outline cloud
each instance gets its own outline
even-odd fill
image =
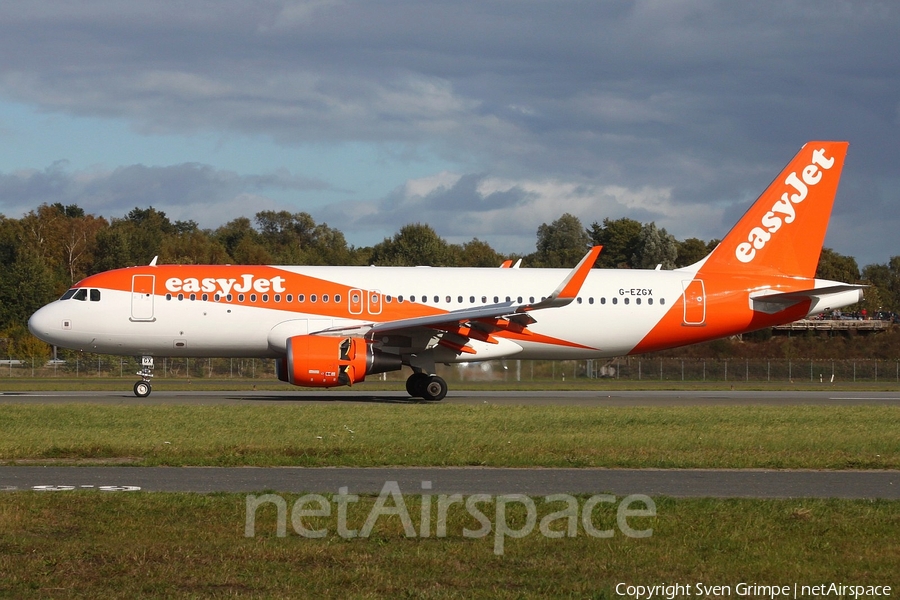
[[[401,179],[395,192],[379,199],[355,188],[354,201],[316,210],[346,219],[347,227],[394,229],[413,218],[434,219],[451,235],[529,236],[539,224],[569,206],[587,220],[645,215],[676,234],[718,238],[806,140],[828,138],[852,141],[843,190],[871,189],[874,196],[839,196],[837,216],[863,204],[879,207],[879,220],[892,223],[900,205],[900,190],[892,179],[900,99],[900,5],[889,2],[816,1],[724,3],[707,0],[639,0],[507,3],[484,0],[424,4],[416,0],[256,2],[221,0],[176,5],[160,0],[132,3],[91,0],[76,3],[7,3],[0,26],[0,97],[51,113],[124,120],[141,134],[234,135],[270,139],[277,145],[338,145],[351,142],[437,155],[458,174],[429,191],[414,191]],[[241,194],[267,195],[247,181],[174,164],[153,178],[171,196],[204,208],[203,197],[231,202]],[[125,201],[112,184],[141,179],[140,169],[109,164],[96,197],[118,209]],[[842,234],[837,222],[832,238],[846,245],[837,250],[875,258],[863,238]],[[63,185],[56,192],[78,194],[48,173],[44,182],[9,183],[26,195],[30,186]],[[157,199],[152,188],[134,190],[139,198]],[[425,186],[417,171],[409,185]],[[372,164],[347,168],[378,169]]]
[[[350,234],[365,232],[391,232],[409,222],[430,223],[440,235],[453,242],[464,242],[476,237],[489,240],[501,251],[525,253],[533,251],[538,227],[556,220],[566,211],[580,218],[586,227],[607,217],[615,219],[627,216],[646,222],[652,220],[672,230],[685,230],[685,222],[701,215],[708,219],[710,213],[709,208],[699,204],[675,209],[670,202],[671,189],[644,187],[636,189],[552,180],[521,180],[503,179],[480,174],[461,175],[443,172],[430,177],[410,181],[387,197],[370,202],[351,202],[334,204],[318,212],[319,216]]]
[[[262,175],[239,175],[230,171],[218,170],[206,165],[188,163],[164,167],[149,167],[142,165],[130,165],[107,171],[100,170],[68,171],[65,162],[58,162],[43,170],[26,170],[0,175],[0,211],[10,217],[16,218],[44,203],[76,204],[90,213],[111,218],[121,217],[133,208],[153,206],[166,212],[169,217],[180,220],[194,220],[204,227],[213,228],[239,216],[252,217],[257,211],[283,207],[264,194],[277,190],[325,190],[328,186],[322,182],[293,176],[285,170]]]

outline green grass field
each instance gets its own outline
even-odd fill
[[[900,501],[656,499],[656,517],[636,517],[633,527],[654,529],[650,537],[635,540],[616,530],[610,538],[589,537],[580,524],[574,537],[551,539],[535,531],[520,539],[506,538],[502,555],[495,554],[495,536],[467,539],[462,530],[479,528],[479,523],[462,511],[450,511],[446,537],[406,537],[398,516],[380,518],[370,538],[345,539],[337,535],[334,519],[311,520],[309,526],[329,529],[324,539],[309,539],[295,533],[289,512],[297,495],[282,494],[288,506],[287,537],[277,537],[275,510],[271,505],[257,511],[256,537],[245,537],[246,495],[77,492],[4,492],[0,494],[0,597],[21,598],[167,597],[336,598],[613,598],[617,585],[690,583],[692,597],[704,597],[695,585],[730,585],[732,598],[740,582],[776,585],[839,583],[900,587]],[[759,406],[621,407],[323,403],[288,402],[281,405],[140,405],[124,399],[121,405],[9,403],[0,405],[0,462],[7,464],[275,465],[336,466],[457,465],[674,468],[678,467],[864,469],[900,469],[900,406]],[[348,510],[350,527],[360,528],[375,500],[365,495]],[[594,513],[598,524],[615,525],[615,509],[602,504]],[[525,521],[524,510],[513,504],[506,520],[516,529]],[[413,521],[419,523],[421,496],[405,496]],[[540,519],[552,510],[536,498]],[[483,512],[493,518],[490,502]]]
[[[654,584],[682,582],[727,585],[749,582],[771,585],[839,582],[868,585],[900,584],[900,502],[817,500],[692,500],[656,498],[656,517],[637,517],[633,526],[652,529],[652,536],[637,540],[618,533],[606,539],[588,536],[579,528],[576,536],[550,540],[535,531],[521,539],[506,539],[504,554],[495,556],[492,536],[472,540],[461,535],[463,528],[478,529],[478,523],[463,511],[450,512],[446,538],[405,537],[398,516],[379,518],[370,538],[342,539],[333,529],[323,539],[308,539],[294,533],[289,520],[287,537],[276,537],[274,507],[258,511],[255,537],[245,537],[245,496],[232,494],[195,494],[68,492],[25,492],[0,495],[0,596],[22,598],[133,597],[374,598],[525,598],[540,597],[613,598],[616,583]],[[349,511],[348,525],[359,529],[372,506],[373,497],[365,497]],[[522,526],[525,511],[509,512],[507,522],[516,529]],[[416,523],[419,498],[404,498]],[[595,521],[615,523],[614,515],[597,512]],[[296,497],[285,496],[289,507]]]
[[[750,406],[630,407],[348,404],[308,404],[294,402],[279,406],[27,404],[0,404],[0,461],[7,463],[129,462],[140,465],[373,466],[395,465],[436,466],[715,468],[900,469],[900,406]]]

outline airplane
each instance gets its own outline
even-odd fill
[[[411,397],[439,402],[448,393],[447,381],[435,374],[435,365],[501,359],[593,359],[645,353],[771,327],[861,301],[864,286],[814,278],[848,146],[846,141],[811,141],[803,147],[710,254],[693,265],[672,270],[593,269],[601,248],[594,246],[572,270],[521,268],[520,263],[491,268],[190,265],[147,265],[109,271],[85,277],[54,302],[38,310],[29,320],[29,330],[46,343],[82,351],[142,357],[134,394],[142,398],[151,394],[154,357],[250,357],[275,359],[278,379],[298,386],[331,387],[361,383],[370,375],[411,368],[405,387]]]

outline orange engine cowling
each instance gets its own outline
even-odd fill
[[[287,338],[287,355],[277,363],[278,378],[294,385],[317,387],[332,387],[342,385],[350,385],[364,380],[366,375],[401,369],[403,363],[398,355],[387,354],[373,348],[363,338],[304,335]]]

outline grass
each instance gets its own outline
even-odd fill
[[[590,537],[579,527],[576,537],[548,539],[535,531],[521,539],[506,538],[503,555],[493,554],[493,534],[477,540],[462,536],[462,528],[476,529],[480,525],[462,510],[450,512],[446,538],[405,537],[398,517],[380,517],[370,538],[344,539],[336,535],[333,520],[316,525],[330,530],[323,539],[309,539],[295,534],[288,519],[288,536],[275,536],[275,511],[272,507],[258,509],[255,537],[244,537],[245,496],[236,494],[194,494],[69,492],[0,494],[0,596],[21,598],[136,597],[196,597],[509,598],[554,597],[613,598],[616,584],[704,583],[734,586],[741,581],[768,585],[838,583],[897,586],[900,582],[900,501],[790,500],[697,500],[656,498],[656,517],[633,517],[632,527],[653,529],[652,536],[638,540],[616,532],[608,539]],[[359,529],[375,500],[365,497],[350,506],[348,525]],[[404,497],[414,522],[418,524],[420,497]],[[523,511],[508,512],[509,526],[519,528],[524,521]],[[598,525],[615,523],[614,512],[594,513]],[[542,499],[537,499],[541,519],[546,512]],[[296,496],[285,496],[289,509]],[[494,516],[488,504],[484,514]]]
[[[293,402],[282,405],[174,405],[0,404],[0,461],[7,463],[104,463],[128,461],[140,465],[440,466],[710,468],[900,469],[900,406],[735,406],[631,407],[352,404],[308,404]]]

